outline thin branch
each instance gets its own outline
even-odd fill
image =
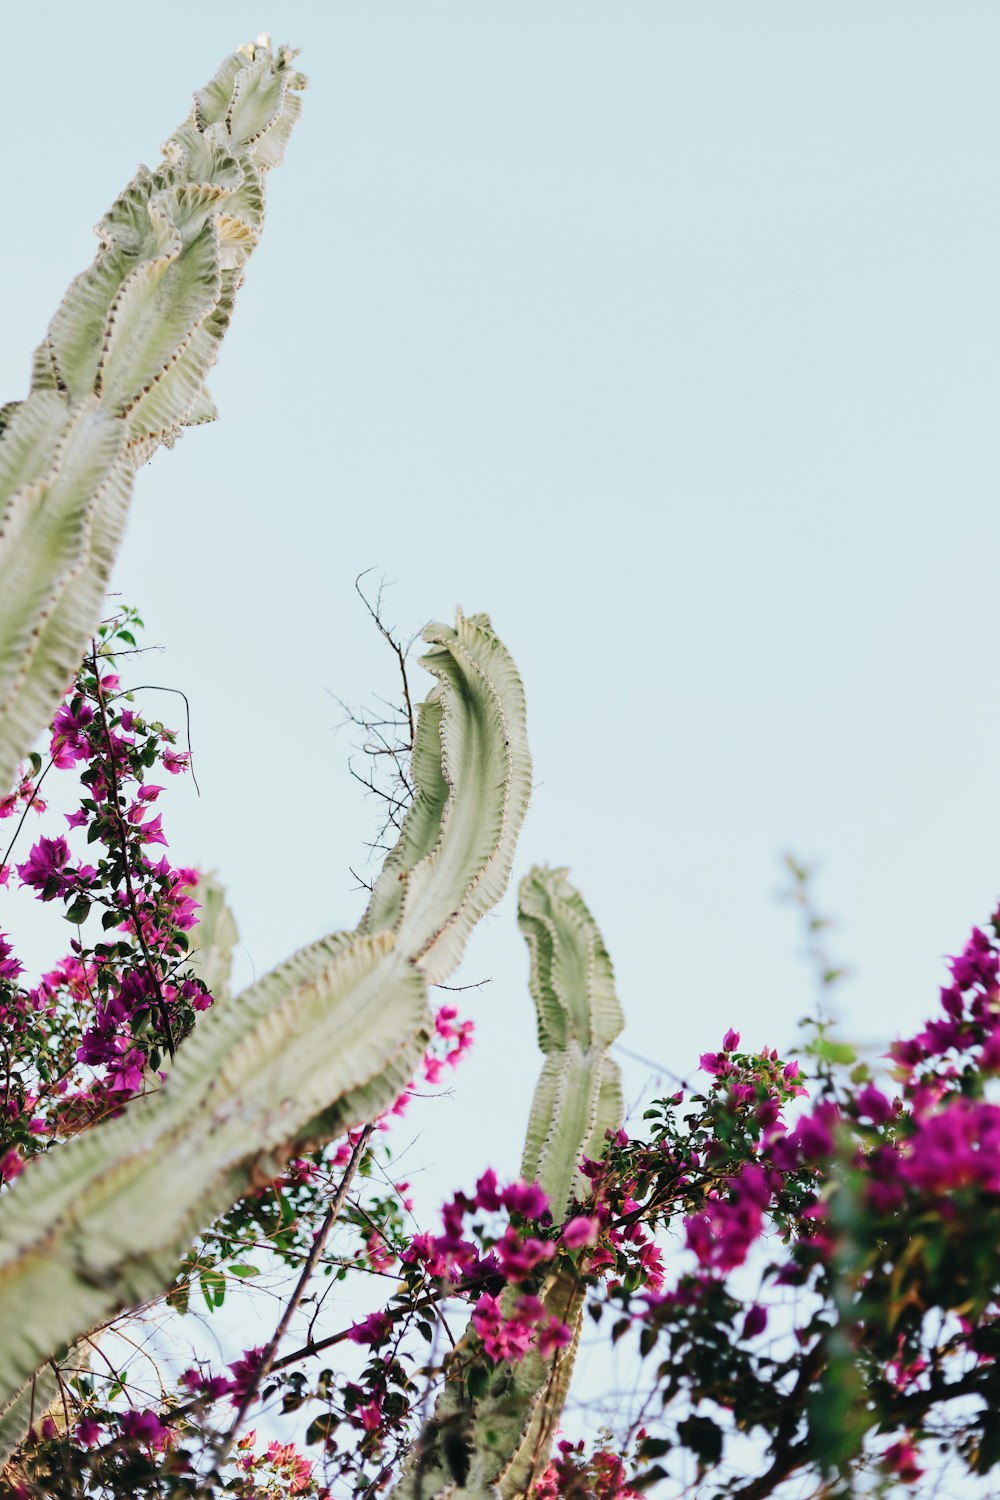
[[[232,1424],[218,1451],[218,1463],[224,1461],[237,1437],[250,1406],[256,1397],[261,1385],[274,1366],[276,1353],[305,1292],[306,1288],[320,1258],[327,1239],[345,1202],[346,1196],[374,1129],[374,1123],[365,1125],[353,1150],[343,1176],[313,1243],[294,1289],[283,1311],[273,1335],[243,1395]]]
[[[130,687],[123,696],[128,696],[141,691],[157,691],[171,693],[181,696],[184,701],[185,706],[187,751],[189,758],[189,764],[193,785],[200,798],[200,787],[195,774],[191,734],[190,711],[190,704],[187,696],[181,689],[155,684],[142,684],[135,687]]]
[[[28,813],[37,798],[43,782],[49,771],[55,763],[51,758],[35,784],[31,797],[25,805],[16,828],[5,853],[0,861],[0,866],[6,865],[8,859],[11,853]]]
[[[381,617],[382,585],[379,590],[374,608],[361,587],[361,579],[374,570],[369,568],[358,575],[355,581],[355,588],[381,634],[396,654],[400,669],[409,729],[411,746],[415,735],[414,716],[406,669],[406,654],[383,623]]]

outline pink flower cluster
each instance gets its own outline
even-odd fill
[[[43,901],[63,901],[71,922],[84,923],[94,907],[103,913],[104,942],[72,940],[70,953],[27,990],[17,984],[23,968],[0,936],[0,1021],[9,1043],[24,1050],[26,1064],[18,1069],[15,1052],[8,1054],[7,1099],[16,1103],[28,1075],[36,1079],[33,1094],[39,1112],[27,1126],[27,1097],[21,1100],[17,1130],[0,1120],[0,1172],[8,1181],[31,1148],[31,1138],[71,1133],[115,1110],[144,1087],[149,1068],[190,1029],[197,1012],[211,1005],[212,997],[184,963],[188,933],[197,921],[197,904],[191,893],[199,872],[149,857],[150,846],[166,844],[161,815],[152,810],[163,788],[145,780],[157,760],[176,775],[188,760],[170,749],[172,734],[121,704],[118,677],[105,671],[99,678],[87,663],[53,721],[50,750],[54,768],[79,770],[82,794],[78,809],[66,817],[70,832],[83,830],[96,865],[74,857],[67,835],[41,835],[17,867],[21,883]],[[9,816],[22,801],[43,809],[31,777],[23,774],[15,792],[0,805],[0,816]]]
[[[487,1354],[496,1361],[520,1362],[533,1347],[545,1359],[551,1359],[572,1341],[572,1330],[554,1315],[546,1315],[544,1305],[537,1296],[525,1294],[515,1299],[510,1307],[503,1307],[499,1298],[483,1293],[475,1304],[472,1321]]]
[[[571,1331],[558,1319],[546,1314],[542,1301],[530,1291],[510,1299],[480,1288],[486,1280],[516,1289],[543,1269],[557,1254],[557,1242],[544,1232],[551,1221],[547,1198],[538,1185],[518,1181],[502,1186],[491,1168],[479,1178],[474,1194],[458,1193],[442,1210],[444,1232],[436,1236],[426,1233],[415,1236],[400,1258],[404,1266],[422,1270],[425,1275],[453,1283],[458,1294],[477,1297],[472,1319],[487,1354],[498,1360],[519,1361],[532,1349],[549,1359],[570,1341]],[[348,1335],[354,1342],[377,1349],[392,1339],[397,1321],[391,1314],[375,1312],[353,1326]],[[563,1242],[568,1250],[596,1242],[596,1221],[580,1215],[565,1225]],[[466,1219],[480,1213],[509,1216],[502,1229],[479,1241],[466,1235]],[[541,1223],[542,1234],[531,1234],[531,1225]],[[513,1215],[520,1223],[509,1222]]]
[[[686,1242],[702,1268],[727,1273],[744,1264],[750,1248],[764,1228],[764,1212],[771,1203],[772,1193],[767,1174],[761,1166],[744,1165],[738,1173],[726,1181],[726,1195],[711,1195],[704,1210],[685,1219]]]
[[[499,1274],[510,1280],[522,1280],[541,1263],[555,1254],[555,1243],[522,1234],[512,1225],[508,1225],[500,1239],[483,1255],[479,1245],[465,1236],[465,1219],[478,1212],[515,1214],[526,1220],[539,1220],[548,1212],[548,1200],[537,1184],[513,1183],[501,1189],[493,1169],[488,1169],[478,1180],[474,1196],[458,1193],[442,1211],[444,1233],[436,1236],[426,1233],[415,1236],[401,1258],[405,1265],[421,1265],[428,1276],[475,1283]]]
[[[431,1049],[422,1063],[425,1081],[432,1086],[438,1084],[446,1067],[455,1068],[472,1044],[475,1023],[471,1020],[457,1021],[458,1013],[457,1008],[451,1005],[442,1005],[435,1014],[435,1037],[445,1044],[443,1052],[439,1054]]]
[[[585,1496],[598,1500],[638,1500],[641,1492],[627,1484],[625,1464],[622,1458],[605,1448],[597,1449],[588,1459],[584,1458],[584,1445],[582,1441],[575,1443],[565,1439],[558,1442],[555,1456],[537,1481],[532,1491],[533,1500],[558,1500],[562,1496]]]
[[[313,1462],[304,1458],[292,1443],[282,1444],[273,1439],[263,1453],[259,1454],[253,1451],[257,1436],[256,1431],[252,1430],[240,1437],[236,1449],[238,1470],[247,1478],[236,1480],[233,1493],[250,1500],[265,1494],[314,1495],[320,1500],[329,1500],[330,1492],[326,1486],[316,1487],[313,1475]]]

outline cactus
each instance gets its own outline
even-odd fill
[[[200,908],[199,920],[189,934],[190,951],[193,968],[217,1004],[226,1001],[230,994],[232,952],[239,938],[234,916],[226,903],[223,887],[215,874],[203,874],[192,893]]]
[[[4,1466],[24,1441],[29,1429],[56,1399],[59,1393],[59,1383],[53,1366],[46,1364],[26,1380],[0,1404],[0,1469]],[[3,1478],[8,1478],[5,1472]]]
[[[598,928],[579,893],[569,884],[565,870],[536,867],[520,883],[518,921],[531,953],[530,989],[537,1013],[539,1041],[546,1058],[532,1103],[522,1161],[522,1176],[541,1183],[557,1223],[565,1215],[574,1197],[587,1195],[586,1179],[578,1171],[582,1156],[602,1157],[606,1133],[621,1124],[623,1109],[619,1070],[607,1051],[623,1025],[611,964]],[[573,1342],[551,1363],[532,1352],[520,1364],[499,1366],[491,1376],[487,1393],[471,1403],[456,1382],[447,1385],[394,1493],[401,1500],[426,1500],[447,1495],[454,1500],[509,1500],[526,1493],[544,1465],[567,1394],[582,1323],[585,1290],[573,1269],[557,1269],[548,1276],[540,1293],[547,1313],[573,1328]],[[449,1436],[456,1437],[470,1464],[460,1485],[449,1457]],[[476,1334],[470,1329],[465,1336],[465,1347],[475,1346]]]
[[[36,1162],[5,1201],[5,1236],[0,1252],[0,1463],[22,1440],[28,1422],[56,1393],[55,1355],[87,1330],[164,1290],[186,1245],[219,1213],[280,1173],[288,1159],[378,1115],[404,1089],[426,1048],[431,1025],[426,986],[446,980],[460,960],[470,929],[503,894],[532,784],[521,682],[487,617],[459,615],[455,627],[429,627],[424,664],[438,681],[419,710],[411,761],[414,798],[358,929],[314,942],[232,1000],[227,995],[236,927],[215,877],[202,878],[193,959],[218,1002],[171,1064],[162,1087]],[[30,395],[0,412],[0,780],[10,782],[18,760],[51,718],[95,627],[128,512],[134,472],[163,443],[216,414],[205,387],[264,217],[263,175],[281,160],[305,84],[288,53],[262,41],[229,57],[168,143],[155,173],[142,167],[97,228],[101,248],[92,266],[73,282],[34,358]],[[522,884],[519,920],[532,950],[531,985],[545,1060],[528,1127],[523,1173],[542,1182],[557,1215],[581,1192],[580,1154],[600,1155],[604,1132],[621,1118],[620,1085],[607,1049],[622,1024],[609,961],[590,913],[560,871],[534,870]],[[427,1433],[459,1423],[473,1454],[466,1492],[510,1496],[526,1488],[547,1450],[572,1369],[575,1342],[552,1366],[537,1356],[495,1372],[488,1392],[470,1411],[449,1385]],[[438,1493],[454,1485],[427,1434],[400,1492]],[[562,1270],[542,1289],[546,1308],[579,1332],[583,1296],[576,1274]]]
[[[459,617],[455,628],[429,627],[427,665],[439,680],[420,709],[413,769],[415,798],[360,929],[321,939],[203,1018],[193,1043],[180,1049],[163,1088],[133,1101],[124,1116],[86,1131],[36,1163],[6,1200],[0,1264],[0,1401],[8,1401],[58,1348],[121,1309],[155,1296],[168,1284],[180,1254],[205,1225],[254,1186],[273,1180],[290,1156],[321,1144],[384,1110],[405,1087],[425,1050],[431,1025],[426,986],[453,971],[472,923],[497,899],[507,881],[514,844],[531,787],[522,690],[514,665],[484,616]],[[232,928],[214,901],[206,919],[205,962],[218,964]]]
[[[261,41],[230,56],[207,87],[196,94],[190,115],[163,147],[163,161],[155,172],[142,167],[96,228],[102,245],[92,265],[73,281],[34,357],[30,395],[0,411],[0,785],[10,785],[18,762],[51,719],[99,619],[112,565],[124,531],[135,470],[163,443],[171,444],[181,427],[211,420],[215,413],[204,383],[227,328],[247,260],[259,238],[264,212],[264,174],[280,160],[300,108],[299,92],[306,81],[291,66],[293,54]]]

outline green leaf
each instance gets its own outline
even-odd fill
[[[721,1460],[723,1441],[723,1432],[711,1418],[694,1414],[677,1424],[678,1438],[694,1455],[703,1469],[717,1464]],[[643,1477],[648,1479],[648,1474]]]
[[[835,1042],[828,1038],[822,1036],[814,1042],[809,1050],[821,1059],[836,1065],[853,1065],[857,1060],[857,1055],[854,1049],[847,1044]]]
[[[65,913],[65,919],[75,925],[83,924],[89,914],[92,904],[87,897],[81,894],[76,897]]]
[[[340,1424],[339,1419],[331,1413],[325,1413],[316,1417],[309,1425],[306,1431],[304,1440],[306,1445],[310,1446],[325,1440],[331,1436]]]
[[[669,1478],[669,1472],[661,1465],[654,1465],[640,1475],[630,1478],[628,1482],[631,1489],[643,1492],[662,1480]]]

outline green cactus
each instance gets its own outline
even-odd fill
[[[264,175],[279,162],[300,108],[304,78],[291,67],[293,53],[261,41],[228,57],[209,86],[196,94],[191,113],[166,144],[156,172],[142,167],[96,228],[102,245],[92,265],[73,281],[34,357],[30,395],[0,412],[0,785],[10,785],[19,760],[50,721],[98,622],[110,573],[127,518],[134,472],[163,443],[171,444],[182,427],[211,420],[215,413],[204,383],[228,326],[247,260],[259,238],[264,215]]]
[[[486,616],[459,617],[454,628],[430,626],[424,664],[438,681],[419,709],[412,760],[413,801],[358,929],[314,942],[234,999],[227,993],[236,926],[215,877],[202,878],[192,958],[218,1002],[171,1064],[162,1086],[32,1165],[5,1201],[0,1266],[0,1464],[22,1442],[28,1421],[56,1395],[55,1357],[73,1338],[164,1290],[185,1247],[216,1215],[281,1172],[287,1160],[379,1114],[406,1085],[424,1053],[432,1026],[426,987],[449,978],[472,928],[504,891],[532,784],[519,675]],[[205,387],[264,217],[264,174],[279,162],[299,111],[303,81],[289,53],[261,41],[229,57],[166,146],[156,172],[142,167],[97,228],[101,246],[93,265],[73,282],[34,358],[30,395],[0,411],[0,781],[11,782],[17,762],[53,715],[97,623],[128,513],[134,472],[162,444],[216,414]],[[522,1173],[542,1183],[557,1219],[586,1188],[578,1170],[581,1154],[601,1155],[605,1131],[621,1121],[621,1083],[607,1049],[622,1025],[609,959],[589,911],[561,872],[538,869],[521,884],[519,921],[531,949],[531,986],[545,1061],[528,1124]],[[553,1363],[536,1356],[494,1372],[486,1395],[471,1405],[449,1384],[397,1492],[511,1497],[526,1492],[545,1459],[569,1383],[584,1297],[576,1274],[562,1270],[542,1287],[546,1309],[575,1330],[574,1342]],[[448,1433],[458,1433],[471,1458],[460,1490],[445,1457]]]
[[[605,1133],[621,1125],[623,1109],[619,1069],[607,1050],[624,1025],[610,961],[595,921],[564,870],[534,867],[520,883],[518,920],[531,954],[530,984],[545,1061],[532,1103],[521,1170],[525,1180],[537,1180],[548,1196],[555,1221],[564,1218],[574,1198],[587,1196],[587,1180],[578,1171],[582,1155],[599,1160],[605,1150]],[[471,1402],[458,1382],[448,1383],[394,1493],[398,1500],[427,1500],[446,1495],[456,1500],[511,1500],[526,1493],[544,1467],[569,1387],[583,1316],[584,1288],[573,1270],[554,1270],[540,1292],[546,1311],[573,1329],[573,1342],[551,1362],[534,1353],[518,1364],[500,1366],[492,1373],[486,1395]],[[457,1448],[468,1461],[468,1472],[459,1477],[449,1455]],[[474,1348],[478,1337],[470,1327],[463,1343]]]
[[[25,1381],[0,1404],[0,1469],[4,1466],[24,1441],[31,1425],[38,1422],[40,1415],[47,1410],[59,1394],[59,1386],[54,1367],[47,1363]]]
[[[199,906],[199,920],[188,934],[192,967],[218,1004],[228,999],[230,994],[232,952],[238,941],[238,932],[233,914],[226,903],[224,889],[216,876],[211,873],[201,876],[192,894]]]
[[[191,1044],[180,1049],[163,1088],[133,1101],[124,1116],[86,1131],[33,1165],[6,1200],[0,1263],[0,1401],[8,1401],[57,1349],[120,1310],[155,1296],[168,1284],[180,1254],[203,1227],[246,1192],[279,1174],[287,1160],[378,1114],[404,1089],[425,1051],[432,1025],[425,987],[453,971],[472,923],[499,897],[531,786],[521,686],[510,658],[484,616],[459,617],[455,629],[434,625],[425,633],[433,648],[425,662],[439,680],[420,710],[413,774],[417,792],[390,860],[401,900],[390,908],[380,881],[362,927],[314,942],[246,991],[205,1015]],[[233,928],[214,900],[204,922],[205,964],[219,966]]]

